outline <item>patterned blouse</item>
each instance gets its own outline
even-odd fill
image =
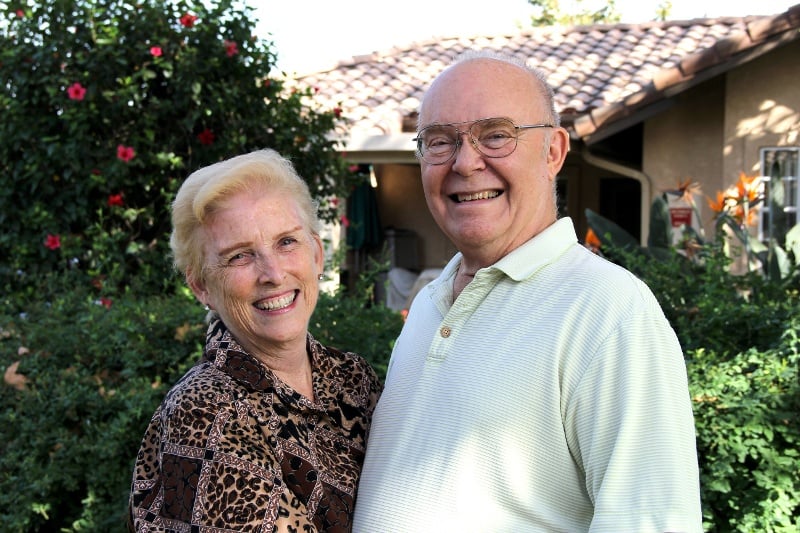
[[[311,358],[316,402],[303,396],[278,379],[265,365],[243,350],[218,318],[210,323],[203,357],[168,393],[148,425],[136,460],[130,500],[129,531],[186,531],[223,532],[238,531],[285,532],[350,531],[356,493],[371,417],[382,388],[376,375],[362,357],[323,346],[309,335],[307,345]]]

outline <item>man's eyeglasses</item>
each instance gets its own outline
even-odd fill
[[[473,147],[484,156],[492,158],[502,158],[510,155],[516,149],[520,129],[551,128],[553,124],[516,125],[508,118],[499,117],[481,119],[470,122],[462,122],[446,124],[433,124],[422,129],[413,140],[417,143],[417,153],[427,164],[438,165],[448,162],[456,153],[462,142],[462,135],[467,134]],[[465,124],[469,124],[467,128],[462,130],[457,127]]]

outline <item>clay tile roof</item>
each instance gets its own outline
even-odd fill
[[[424,91],[435,76],[463,51],[473,48],[486,48],[521,57],[544,71],[556,94],[556,106],[573,134],[585,140],[654,103],[737,64],[744,56],[751,58],[770,45],[800,38],[800,7],[800,3],[781,14],[763,17],[738,17],[629,24],[536,28],[509,35],[473,36],[454,36],[416,42],[342,62],[332,69],[302,76],[292,82],[317,87],[319,103],[326,108],[341,107],[354,135],[385,135],[402,132],[403,124],[411,125]]]

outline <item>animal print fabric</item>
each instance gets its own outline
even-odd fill
[[[326,347],[308,335],[307,347],[312,361],[315,401],[308,399],[280,381],[265,365],[244,351],[218,318],[210,322],[203,357],[167,394],[148,425],[135,464],[129,510],[129,531],[221,532],[244,531],[273,532],[350,532],[351,520],[371,417],[382,387],[375,373],[361,356]]]

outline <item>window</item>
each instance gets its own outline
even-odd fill
[[[763,178],[764,202],[760,211],[759,234],[759,240],[766,242],[773,239],[780,245],[784,244],[786,232],[798,223],[798,206],[800,202],[800,191],[797,184],[800,179],[800,148],[761,148],[760,153],[760,159]]]

